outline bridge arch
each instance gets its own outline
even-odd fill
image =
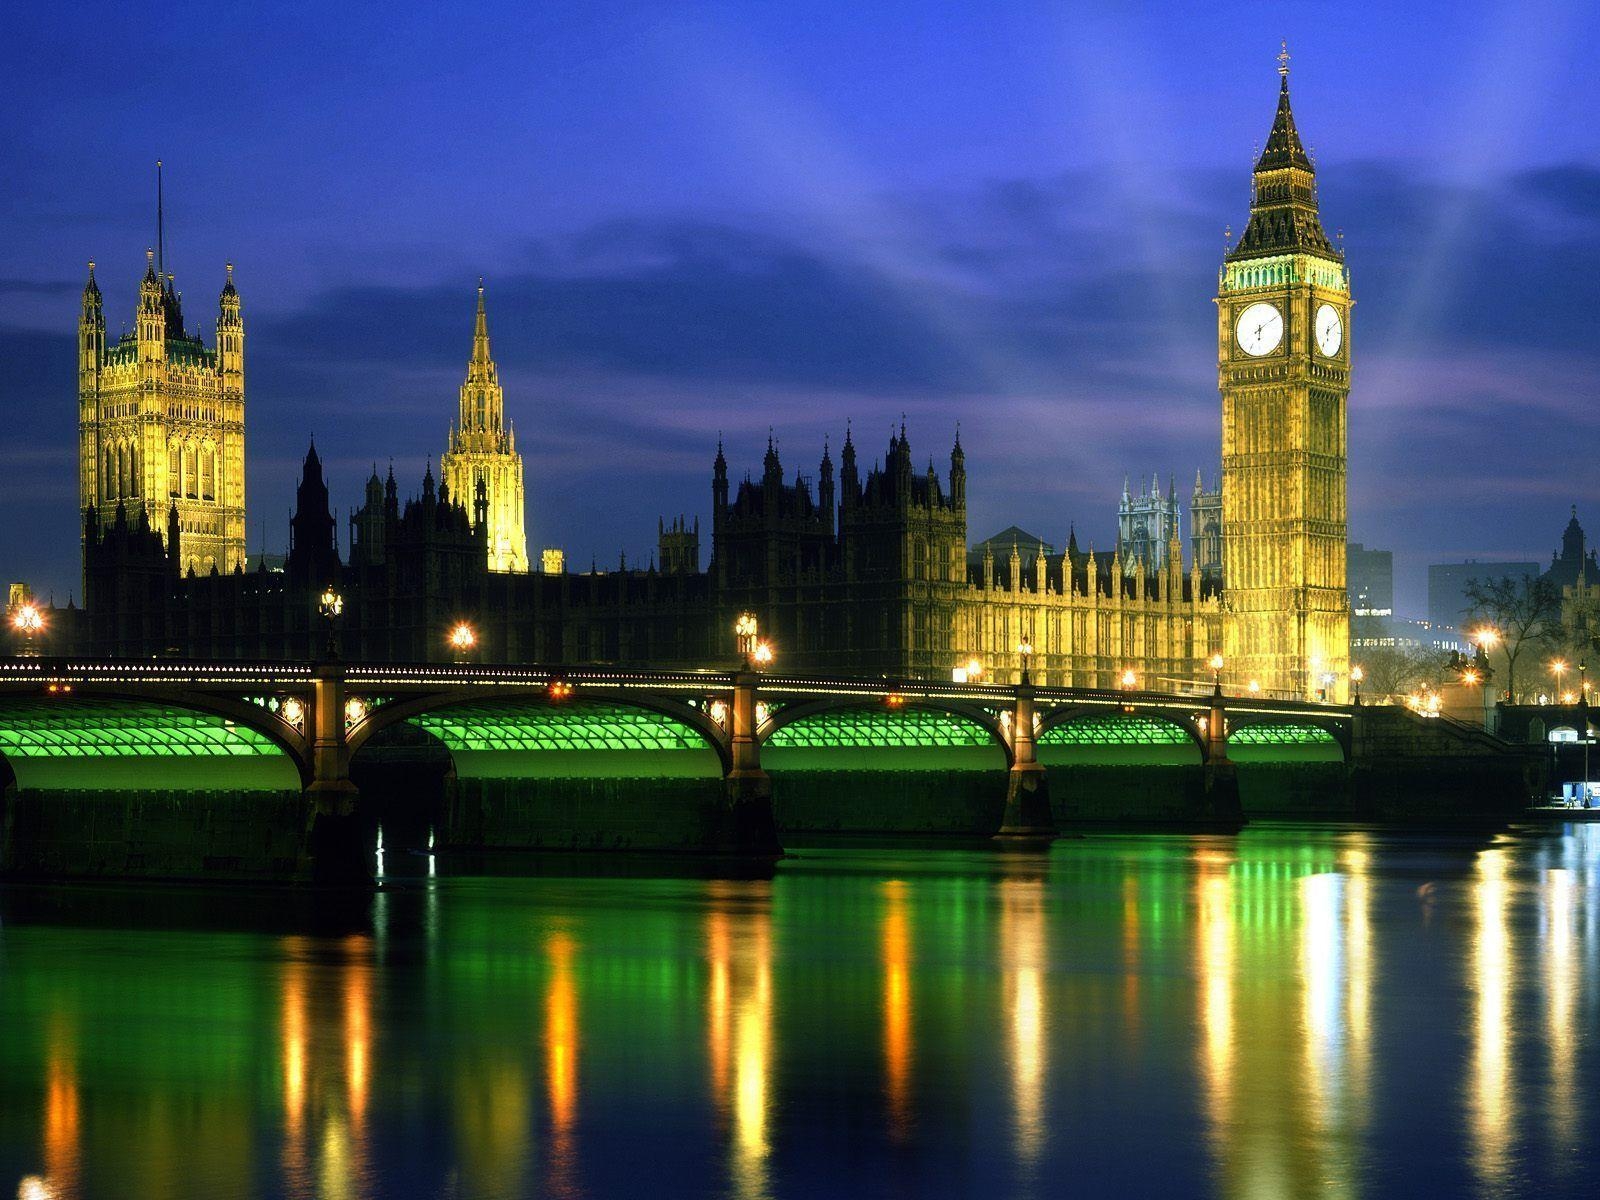
[[[347,732],[347,748],[352,758],[377,734],[402,722],[414,724],[444,744],[456,761],[458,771],[504,773],[520,769],[539,774],[554,769],[585,773],[595,770],[594,752],[655,755],[651,767],[689,774],[726,773],[730,758],[729,740],[721,725],[708,713],[687,703],[612,689],[586,689],[578,695],[553,700],[547,687],[510,688],[501,686],[464,689],[407,697],[369,706]],[[485,755],[513,755],[495,767]],[[681,762],[661,755],[687,750]]]
[[[1205,740],[1194,724],[1178,715],[1149,707],[1130,712],[1102,707],[1069,707],[1050,711],[1041,719],[1036,737],[1037,756],[1046,765],[1098,764],[1103,765],[1189,765],[1203,763],[1206,752]]]
[[[245,700],[185,692],[145,691],[135,696],[98,691],[90,695],[0,697],[0,752],[18,789],[52,791],[161,790],[186,791],[299,791],[308,780],[308,755],[304,741],[290,727],[265,710]]]
[[[1346,762],[1349,756],[1349,730],[1339,724],[1299,715],[1286,715],[1279,717],[1254,717],[1229,722],[1227,741],[1229,758],[1241,763],[1266,762]]]
[[[774,815],[785,841],[846,831],[913,834],[966,834],[997,829],[1002,821],[1012,752],[998,719],[988,711],[961,703],[939,703],[908,697],[903,706],[861,697],[830,697],[778,707],[760,727],[762,765],[771,777]]]
[[[916,698],[894,708],[883,702],[828,698],[785,705],[772,713],[758,729],[765,764],[771,752],[795,750],[949,750],[995,748],[1004,753],[1006,766],[1013,760],[1013,749],[1001,721],[981,706]]]

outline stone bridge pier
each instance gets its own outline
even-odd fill
[[[1046,769],[1037,759],[1035,694],[1031,683],[1022,682],[1017,687],[1011,712],[1010,731],[1011,764],[1008,773],[1004,814],[996,838],[1001,841],[1034,843],[1055,838],[1057,830],[1051,807]]]
[[[726,804],[719,827],[711,832],[708,849],[720,853],[763,856],[781,853],[773,806],[771,779],[761,765],[758,730],[757,677],[752,671],[734,674],[728,725],[730,752],[725,784]]]
[[[350,776],[350,752],[346,729],[346,691],[344,670],[336,663],[321,663],[314,667],[306,715],[309,737],[310,780],[304,793],[308,802],[307,839],[313,877],[318,882],[359,882],[371,879],[368,850],[356,813],[358,790]]]

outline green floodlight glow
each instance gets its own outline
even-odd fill
[[[774,748],[837,749],[877,748],[988,748],[996,744],[990,731],[976,723],[945,712],[914,709],[895,710],[852,709],[809,715],[774,731],[766,744]]]
[[[503,703],[479,703],[448,708],[413,717],[410,722],[438,739],[451,751],[557,751],[602,750],[696,751],[707,749],[706,738],[687,723],[651,710],[600,703],[569,702],[558,705]]]
[[[1092,716],[1050,727],[1036,740],[1039,746],[1165,746],[1190,744],[1193,740],[1181,729],[1167,721],[1137,715]]]
[[[69,702],[10,702],[0,707],[0,754],[18,758],[102,758],[169,757],[200,758],[280,756],[284,752],[264,735],[220,716],[155,704],[78,698]]]
[[[1228,739],[1231,744],[1257,746],[1294,746],[1335,744],[1338,740],[1325,729],[1317,726],[1285,724],[1241,726],[1230,733]]]

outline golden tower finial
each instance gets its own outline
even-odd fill
[[[1280,52],[1277,58],[1279,75],[1286,79],[1289,73],[1289,69],[1290,55],[1287,49],[1287,43],[1286,38],[1281,39],[1281,47]]]

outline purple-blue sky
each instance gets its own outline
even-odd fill
[[[922,4],[590,3],[397,6],[33,5],[8,13],[0,133],[0,469],[6,478],[0,571],[64,598],[77,582],[74,329],[86,259],[97,259],[112,336],[131,318],[145,246],[153,240],[153,160],[167,161],[168,251],[189,319],[211,324],[224,261],[233,259],[246,312],[250,541],[282,547],[298,461],[314,431],[342,510],[355,501],[370,465],[393,459],[407,489],[442,447],[468,351],[475,280],[486,275],[494,346],[526,465],[532,543],[563,545],[575,562],[645,561],[660,514],[706,513],[717,431],[737,473],[756,468],[772,425],[787,469],[814,472],[823,439],[852,419],[861,450],[875,456],[904,411],[916,455],[945,458],[958,419],[968,455],[973,541],[1014,522],[1060,542],[1069,528],[1109,545],[1122,475],[1214,473],[1219,451],[1213,300],[1224,225],[1243,227],[1253,144],[1265,139],[1274,106],[1278,38],[1290,39],[1296,120],[1317,156],[1324,224],[1345,231],[1356,296],[1350,458],[1352,539],[1395,548],[1401,609],[1422,610],[1425,563],[1461,557],[1547,557],[1573,503],[1600,535],[1600,120],[1600,10],[1590,3]]]

